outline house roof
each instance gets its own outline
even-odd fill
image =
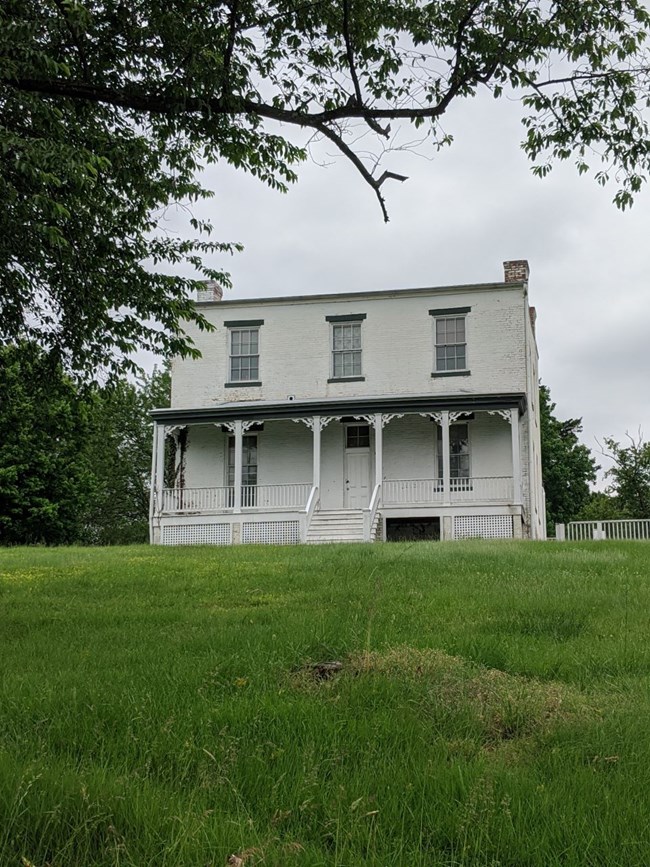
[[[304,303],[313,303],[325,301],[351,301],[377,297],[385,298],[437,294],[449,294],[473,291],[482,291],[516,289],[527,292],[527,282],[497,282],[443,286],[344,292],[334,292],[302,295],[258,297],[221,300],[199,301],[195,302],[197,306],[201,308],[214,307],[274,305]]]
[[[438,396],[426,395],[387,395],[271,401],[235,402],[221,403],[211,407],[183,408],[167,408],[152,410],[151,415],[156,421],[168,425],[227,422],[237,420],[271,420],[290,419],[314,416],[358,416],[379,413],[425,413],[446,410],[457,412],[489,411],[517,408],[521,416],[526,410],[526,399],[524,393],[511,393],[483,394],[463,394]]]

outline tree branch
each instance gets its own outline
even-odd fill
[[[316,124],[349,119],[430,119],[438,117],[444,113],[466,79],[462,78],[452,85],[438,104],[430,107],[394,108],[383,109],[365,106],[347,105],[314,113],[282,108],[246,99],[237,99],[233,104],[227,105],[217,96],[207,100],[196,97],[175,98],[164,94],[153,94],[134,87],[130,89],[119,89],[68,79],[15,78],[6,80],[5,84],[17,90],[40,94],[46,97],[62,97],[112,105],[116,107],[154,114],[173,114],[257,115],[289,124],[313,128]]]
[[[237,32],[238,4],[238,0],[232,0],[228,22],[228,40],[224,54],[221,96],[221,100],[225,102],[228,97],[230,89],[230,72],[235,43]]]
[[[63,19],[72,38],[74,44],[77,49],[84,77],[87,79],[89,76],[89,72],[86,54],[83,47],[77,30],[73,25],[67,12],[62,0],[54,0],[54,4]]]
[[[385,172],[377,179],[371,174],[358,156],[343,140],[337,133],[324,124],[317,124],[313,127],[335,144],[342,154],[348,158],[364,179],[374,191],[377,197],[384,218],[384,222],[389,222],[389,218],[384,198],[379,189],[386,179],[391,178],[401,181],[407,180],[406,177],[389,172]]]

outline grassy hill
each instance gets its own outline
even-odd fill
[[[428,865],[513,865],[646,865],[650,863],[650,544],[644,543],[472,543],[281,548],[105,549],[0,550],[0,864],[40,867],[207,865],[271,865]],[[341,671],[331,672],[319,663],[342,662]]]

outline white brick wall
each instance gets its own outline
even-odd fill
[[[523,289],[473,290],[451,293],[433,291],[429,294],[387,293],[341,301],[334,295],[328,300],[237,302],[216,304],[202,309],[216,329],[212,334],[191,329],[191,336],[203,356],[198,360],[175,360],[173,367],[172,406],[185,408],[209,406],[230,401],[283,400],[291,393],[298,399],[369,395],[488,393],[526,391],[525,334],[522,327]],[[429,309],[463,307],[473,308],[467,318],[467,347],[470,376],[432,378],[434,355],[434,328]],[[365,382],[327,383],[331,375],[330,325],[325,316],[364,313],[368,317],[362,322],[363,370]],[[260,387],[224,388],[228,375],[228,330],[223,324],[226,320],[264,319],[260,332]]]

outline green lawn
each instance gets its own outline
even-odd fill
[[[225,865],[231,853],[251,865],[483,866],[650,865],[650,543],[471,543],[278,548],[3,549],[0,553],[0,863],[4,867]],[[344,665],[332,678],[321,678],[311,664],[335,659]]]

